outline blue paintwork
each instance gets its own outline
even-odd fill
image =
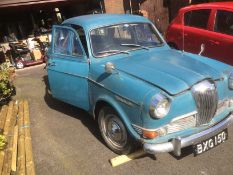
[[[87,110],[90,108],[89,104],[88,87],[87,76],[88,78],[89,67],[87,58],[83,48],[82,49],[82,55],[78,56],[70,56],[59,54],[54,54],[54,48],[52,43],[52,49],[50,55],[50,59],[48,60],[48,64],[55,64],[55,66],[48,66],[48,75],[51,90],[54,97],[58,99],[71,104]],[[67,29],[73,32],[77,35],[77,32],[74,30],[65,26],[54,26],[54,28],[62,28]],[[69,46],[69,50],[71,50],[71,40]],[[54,29],[53,31],[53,37],[54,35]],[[79,43],[80,45],[80,40]]]
[[[213,68],[199,61],[189,58],[181,53],[172,51],[174,50],[166,49],[168,50],[155,51],[152,50],[148,52],[139,54],[138,53],[137,57],[133,56],[129,56],[128,58],[124,58],[113,61],[116,66],[118,70],[123,71],[141,79],[143,79],[155,85],[156,85],[165,90],[171,95],[175,95],[187,89],[192,85],[196,83],[201,80],[208,78],[212,78],[216,79],[220,77],[220,73]],[[142,70],[144,71],[137,71]]]
[[[98,14],[94,15],[87,15],[70,18],[63,22],[63,25],[68,24],[73,24],[81,26],[86,30],[84,31],[89,31],[96,28],[101,26],[105,26],[122,23],[126,23],[141,22],[146,22],[150,23],[150,21],[144,17],[132,15],[113,14],[107,14],[109,15],[103,14]]]
[[[151,23],[149,20],[143,17],[131,15],[87,15],[66,20],[62,25],[67,27],[71,24],[82,26],[85,32],[86,36],[88,51],[88,59],[85,54],[78,59],[61,56],[53,54],[51,49],[49,63],[55,62],[58,66],[48,67],[49,82],[52,88],[52,93],[54,97],[88,111],[94,115],[94,111],[96,104],[100,101],[105,101],[115,109],[127,127],[129,132],[136,140],[141,138],[132,127],[133,124],[149,129],[155,129],[169,123],[173,118],[196,110],[195,102],[190,91],[190,87],[203,79],[210,78],[216,81],[219,98],[221,100],[226,98],[233,97],[233,93],[228,88],[228,77],[232,67],[214,60],[200,56],[181,52],[170,49],[165,42],[161,47],[150,48],[148,51],[144,49],[131,51],[129,55],[125,54],[121,54],[113,55],[102,58],[96,58],[92,55],[89,37],[89,32],[93,29],[97,27],[121,23],[146,22]],[[171,108],[169,113],[163,119],[152,119],[148,114],[151,97],[158,93],[164,93],[171,101]],[[144,140],[145,142],[156,143],[163,142],[175,137],[189,135],[200,131],[209,126],[203,126],[198,128],[192,128],[165,136],[150,140]],[[111,74],[106,73],[104,67],[107,61],[114,63],[116,67],[116,71]],[[222,119],[233,109],[231,107],[224,112],[215,117],[209,125]],[[120,101],[118,98],[124,99],[127,103]]]

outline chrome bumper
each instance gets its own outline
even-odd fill
[[[155,144],[144,143],[143,147],[144,151],[151,154],[167,152],[173,152],[176,156],[180,156],[181,154],[181,148],[182,148],[195,144],[199,142],[207,139],[217,134],[229,126],[233,121],[233,113],[230,113],[224,120],[213,126],[212,127],[200,132],[196,134],[194,134],[184,138],[180,138],[180,137],[172,139],[172,141],[163,143]]]

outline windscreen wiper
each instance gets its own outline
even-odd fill
[[[123,43],[122,42],[121,46],[125,46],[134,47],[139,47],[143,49],[149,50],[149,47],[144,46],[137,44]]]
[[[114,53],[112,54],[119,53],[129,54],[129,52],[120,50],[105,50],[107,51],[101,51],[96,53],[99,54],[103,54],[110,53],[108,54]]]

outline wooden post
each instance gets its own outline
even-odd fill
[[[5,123],[4,128],[4,133],[3,131],[4,135],[7,135],[9,131],[10,124],[12,116],[13,111],[13,107],[14,103],[11,101],[9,104],[7,114]]]
[[[15,101],[13,109],[13,115],[12,113],[13,116],[10,122],[10,128],[9,128],[11,132],[14,132],[14,128],[16,124],[18,113],[18,101]]]
[[[20,175],[24,175],[26,174],[25,161],[25,142],[24,127],[23,129],[24,125],[24,106],[23,101],[20,101],[19,104],[18,122],[19,135],[18,142],[18,150],[17,167],[17,174]]]
[[[5,153],[4,151],[0,151],[0,174],[1,174],[3,166],[4,161]]]
[[[25,142],[26,158],[26,171],[28,175],[30,174],[31,175],[35,175],[35,167],[33,159],[32,148],[31,136],[30,129],[30,125],[29,112],[29,108],[28,101],[25,100],[24,103],[24,122],[25,138]]]
[[[17,160],[17,149],[18,135],[18,126],[17,124],[14,128],[14,134],[13,143],[12,158],[11,171],[15,173],[16,172]]]
[[[8,110],[8,107],[7,106],[3,106],[2,111],[1,109],[0,120],[0,126],[1,134],[3,133],[4,125],[5,127],[5,122]],[[4,151],[0,151],[0,174],[1,174],[3,166],[4,161],[5,153]]]
[[[0,175],[10,175],[11,169],[11,165],[12,151],[13,137],[6,137],[8,138],[7,140],[8,142],[7,147],[5,151],[4,161],[2,169],[2,174]]]
[[[2,175],[10,175],[11,171],[12,157],[13,137],[14,133],[14,128],[17,116],[18,110],[18,104],[16,101],[13,105],[13,107],[9,106],[6,121],[4,132],[4,133],[7,138],[7,143],[8,141],[7,147],[5,151],[4,163],[3,164]],[[9,111],[9,110],[13,110],[14,111]]]
[[[4,105],[1,110],[0,119],[0,133],[3,133],[4,125],[5,127],[5,122],[7,114],[7,111],[8,107]]]

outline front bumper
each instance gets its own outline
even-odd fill
[[[229,126],[233,121],[233,113],[231,112],[226,118],[217,124],[207,129],[196,134],[191,135],[187,137],[182,138],[180,137],[175,138],[170,142],[161,143],[157,144],[144,143],[143,147],[145,152],[152,154],[158,153],[169,152],[173,152],[176,156],[180,156],[181,154],[181,148],[182,148],[195,144],[199,142],[207,139],[217,134]]]

